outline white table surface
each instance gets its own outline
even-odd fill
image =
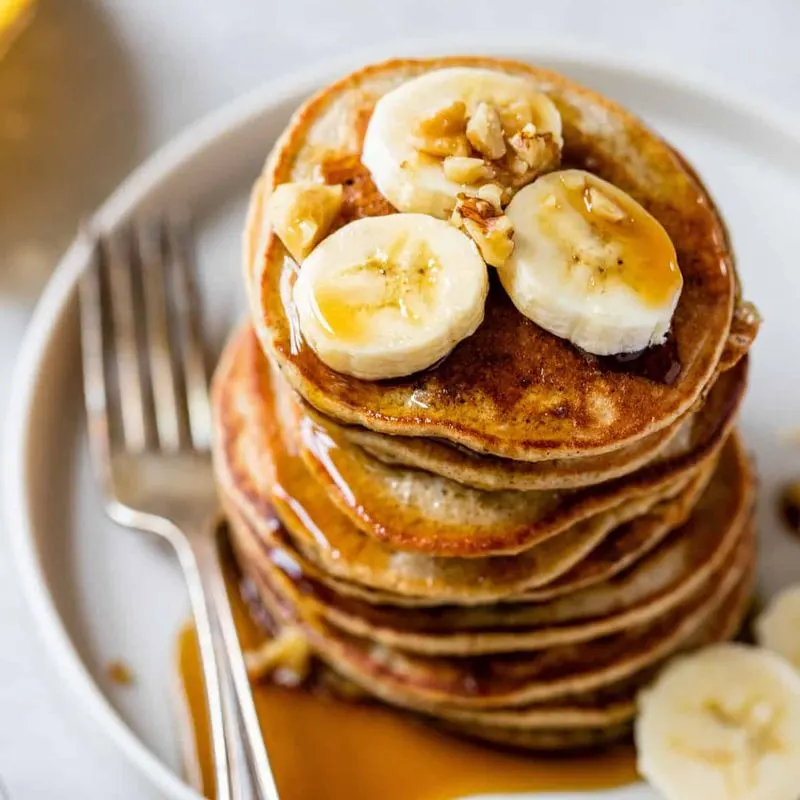
[[[709,77],[800,113],[800,4],[794,0],[688,0],[657,3],[638,0],[506,0],[505,4],[476,0],[222,0],[41,0],[38,18],[0,64],[0,375],[8,375],[35,301],[80,218],[89,213],[137,163],[190,122],[263,81],[312,62],[402,37],[531,30],[531,36],[577,39]],[[0,778],[8,796],[20,800],[32,798],[155,798],[159,796],[94,729],[61,688],[33,628],[0,530]],[[5,416],[6,392],[0,391],[0,416]]]

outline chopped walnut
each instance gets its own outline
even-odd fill
[[[557,165],[560,159],[560,150],[556,141],[551,133],[538,133],[533,123],[528,123],[509,139],[509,144],[518,158],[524,162],[527,170],[531,170],[539,174],[552,168]]]
[[[465,135],[466,123],[466,105],[461,101],[454,101],[420,122],[417,128],[415,139],[416,148],[421,152],[437,157],[445,158],[449,156],[464,157],[469,156],[469,143]]]
[[[502,209],[504,201],[504,190],[499,185],[492,183],[487,183],[479,188],[476,194],[478,198],[490,203],[499,211]]]
[[[281,630],[277,637],[265,641],[257,650],[249,650],[244,654],[248,675],[255,680],[260,680],[271,675],[273,680],[284,685],[295,686],[303,682],[308,675],[311,665],[311,649],[300,628],[293,626],[287,626]]]
[[[493,203],[478,197],[473,197],[459,193],[456,206],[450,220],[452,224],[461,229],[474,240],[484,260],[493,267],[501,267],[512,253],[514,245],[513,238],[513,226],[509,218],[500,211]]]
[[[450,222],[460,228],[464,219],[470,219],[476,221],[484,221],[499,216],[499,214],[492,204],[487,200],[464,193],[458,193],[457,198],[456,205],[451,217]]]
[[[444,159],[443,168],[445,175],[448,179],[463,184],[472,185],[491,179],[494,175],[494,170],[483,159],[472,157],[451,156]]]
[[[496,160],[502,157],[506,151],[506,145],[503,134],[503,129],[500,117],[496,109],[487,103],[480,102],[466,124],[466,135],[470,143],[477,151],[490,160]]]
[[[528,124],[533,122],[533,110],[530,104],[521,100],[515,100],[502,106],[498,109],[504,133],[506,137],[510,137],[519,131]]]
[[[421,137],[434,139],[436,138],[453,136],[465,133],[466,123],[466,105],[461,101],[454,101],[449,105],[437,111],[430,117],[422,120],[419,124],[417,132]]]
[[[295,261],[301,262],[326,235],[341,208],[343,200],[343,187],[339,185],[326,185],[309,181],[286,183],[276,187],[267,201],[266,214],[276,233]]]
[[[589,201],[592,212],[605,219],[612,222],[619,222],[626,218],[625,211],[604,193],[594,187],[590,187],[587,191]]]
[[[519,177],[526,176],[529,172],[529,166],[523,159],[517,156],[513,156],[507,160],[509,170],[510,170],[513,175]]]
[[[534,108],[524,101],[514,100],[498,106],[479,101],[469,117],[464,102],[454,101],[420,122],[414,132],[413,143],[420,163],[439,163],[448,179],[466,186],[478,186],[491,181],[500,184],[503,191],[502,203],[507,202],[516,190],[532,181],[542,173],[558,166],[560,159],[560,146],[551,132],[538,132],[533,122]],[[402,164],[414,163],[407,160]]]
[[[439,158],[456,157],[469,157],[469,142],[464,134],[436,137],[415,137],[414,143],[418,151],[425,154]]]

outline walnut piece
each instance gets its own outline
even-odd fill
[[[508,168],[513,175],[519,178],[525,176],[527,176],[530,170],[525,160],[517,156],[513,156],[507,160]]]
[[[463,193],[458,195],[456,206],[450,219],[451,224],[462,230],[474,240],[486,264],[496,267],[501,267],[512,253],[514,247],[513,234],[513,226],[509,218],[500,211],[493,203],[479,197],[472,197]]]
[[[464,134],[445,136],[432,138],[424,137],[416,137],[413,141],[417,150],[422,153],[439,158],[456,157],[469,157],[469,144]]]
[[[251,679],[258,680],[271,676],[275,682],[290,686],[296,686],[303,682],[308,675],[311,665],[311,650],[307,640],[298,626],[287,626],[281,630],[277,637],[266,640],[259,648],[244,652],[246,668]]]
[[[501,106],[498,110],[505,136],[509,138],[519,131],[528,124],[533,122],[533,110],[530,104],[521,100],[516,100]]]
[[[557,165],[560,159],[560,149],[552,134],[548,132],[538,133],[533,123],[529,123],[508,139],[509,145],[516,154],[517,158],[525,163],[526,169],[539,174],[552,168]]]
[[[438,110],[432,116],[420,121],[417,132],[419,136],[427,138],[435,138],[452,136],[465,133],[466,123],[466,104],[461,101],[454,101],[449,105]]]
[[[479,199],[483,200],[492,204],[497,211],[502,210],[505,198],[503,188],[497,184],[493,183],[488,183],[478,188],[476,195]]]
[[[465,157],[469,156],[469,144],[465,135],[466,121],[466,105],[461,101],[455,101],[438,110],[431,116],[420,121],[415,134],[414,143],[418,151],[436,157],[445,158],[450,156]]]
[[[484,102],[480,102],[466,124],[466,135],[472,147],[489,160],[497,160],[505,154],[506,148],[500,116],[494,107]]]
[[[299,181],[295,183],[283,183],[275,188],[267,200],[266,210],[267,218],[284,246],[298,264],[324,239],[342,206],[343,190],[341,186],[330,186],[312,181]]]
[[[596,188],[590,187],[587,191],[591,211],[606,220],[612,222],[619,222],[626,218],[624,210],[605,194]]]
[[[483,159],[472,157],[451,156],[444,159],[443,170],[447,178],[456,182],[469,185],[477,184],[490,179],[494,176],[494,170]]]
[[[465,186],[481,186],[490,181],[501,185],[503,203],[507,203],[515,191],[534,180],[541,174],[557,167],[560,161],[560,145],[551,132],[539,132],[533,122],[535,108],[520,99],[497,105],[483,101],[477,103],[471,115],[467,114],[466,105],[460,101],[454,101],[422,120],[413,132],[412,141],[420,161],[429,165],[439,163],[447,179]]]
[[[308,181],[281,184],[275,188],[266,203],[266,214],[276,233],[294,260],[300,263],[326,235],[341,208],[343,200],[343,187],[339,185],[327,185]]]

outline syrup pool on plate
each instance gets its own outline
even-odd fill
[[[441,733],[398,711],[374,704],[348,702],[325,695],[263,683],[254,686],[255,701],[281,800],[445,800],[485,793],[599,790],[617,787],[637,780],[633,748],[624,745],[595,755],[533,755],[493,749]],[[186,748],[188,777],[209,793],[212,782],[210,748],[199,656],[193,628],[186,626],[178,636],[177,662],[188,724]],[[246,649],[257,646],[265,636],[252,620],[238,590],[230,591],[241,642]]]

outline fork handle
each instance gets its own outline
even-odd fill
[[[179,538],[173,541],[186,584],[198,642],[210,728],[212,757],[214,770],[215,800],[235,800],[232,792],[228,746],[220,666],[218,662],[215,642],[213,606],[210,601],[210,594],[204,586],[202,564],[206,560],[201,548],[191,545],[188,539]]]
[[[234,731],[228,732],[238,738],[233,749],[246,754],[256,786],[256,794],[259,800],[279,800],[279,795],[269,761],[253,697],[250,683],[233,615],[221,561],[219,544],[220,530],[216,528],[204,536],[193,538],[202,581],[213,608],[219,635],[215,639],[215,644],[218,648],[218,663],[224,666],[229,683],[234,693],[238,714]]]
[[[219,655],[224,648],[220,639],[221,635],[217,625],[214,636],[217,642],[218,666],[222,672],[223,712],[225,721],[231,789],[234,800],[263,800],[256,789],[246,749],[245,738],[242,731],[242,721],[236,696],[233,687],[229,666],[224,656]]]

